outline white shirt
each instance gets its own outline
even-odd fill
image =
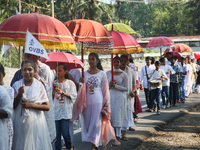
[[[166,74],[166,72],[171,72],[172,74],[176,73],[172,68],[171,66],[167,65],[162,65],[161,64],[160,69],[163,70],[168,78],[168,79],[163,81],[162,84],[162,86],[169,86],[170,84],[170,74]]]
[[[156,79],[161,79],[161,76],[167,77],[164,71],[160,69],[158,71],[156,70],[152,70],[151,72],[150,81]],[[151,86],[151,89],[161,88],[162,87],[162,83],[160,86],[154,87]]]
[[[65,93],[69,94],[71,98],[72,99],[70,99],[65,96],[64,95],[63,100],[60,100],[54,97],[53,104],[54,102],[54,112],[55,120],[67,119],[71,119],[72,117],[72,113],[73,105],[76,99],[77,95],[76,87],[73,81],[72,81],[68,79],[65,79],[67,80],[63,83],[59,83],[59,88]]]
[[[184,63],[182,67],[182,64],[180,67],[182,71],[182,73],[185,73],[187,72],[187,67]],[[182,75],[182,77],[185,77],[187,75],[183,74]]]
[[[71,69],[69,72],[77,83],[79,83],[79,79],[81,78],[81,71],[80,73],[79,69]]]
[[[139,80],[141,85],[143,80],[143,87],[147,89],[148,87],[148,83],[146,73],[146,69],[147,71],[147,73],[150,78],[151,72],[151,71],[155,69],[155,66],[154,65],[150,65],[149,67],[145,65],[146,66],[142,67]]]

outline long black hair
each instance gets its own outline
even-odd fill
[[[97,61],[98,61],[97,66],[97,67],[99,70],[103,70],[103,68],[101,64],[101,62],[97,53],[91,52],[93,53],[90,53],[88,57],[91,55],[94,55]]]
[[[5,77],[5,71],[3,66],[0,62],[0,71]]]
[[[62,66],[63,70],[66,71],[67,70],[67,66],[66,63],[59,63],[55,66],[57,67],[58,66]],[[65,79],[69,79],[68,71],[65,75]]]

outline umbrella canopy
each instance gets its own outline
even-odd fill
[[[173,56],[178,58],[176,59],[181,59],[179,58],[183,57],[180,53],[172,51],[171,54]],[[162,56],[162,57],[166,57],[166,53],[165,52]]]
[[[162,36],[158,36],[160,37],[156,37],[150,40],[150,41],[147,45],[146,47],[149,48],[157,48],[155,47],[161,48],[167,46],[176,45],[174,43],[170,38]]]
[[[71,33],[73,37],[76,42],[83,42],[83,50],[86,51],[101,53],[110,53],[109,51],[113,50],[114,49],[113,45],[114,41],[112,37],[106,28],[101,24],[95,21],[91,20],[81,19],[76,19],[78,20],[73,20],[66,22],[65,23],[66,27],[68,28]]]
[[[59,63],[65,63],[67,64],[67,68],[68,70],[76,68],[83,68],[84,64],[75,56],[71,54],[67,53],[59,52],[51,52],[53,53],[48,53],[48,57],[49,55],[50,60],[46,60],[44,63],[48,65],[51,69],[55,69],[55,68],[58,62]]]
[[[143,53],[143,49],[142,48],[134,38],[130,35],[124,32],[114,31],[109,31],[113,38],[115,42],[114,41],[115,54],[122,54],[139,53]]]
[[[175,47],[172,48],[173,51],[181,53],[187,52],[188,53],[192,53],[193,51],[188,45],[184,44],[175,44]],[[164,51],[167,52],[170,50],[170,49],[169,48]]]
[[[124,32],[133,36],[137,35],[137,33],[129,26],[125,24],[121,23],[112,23],[104,25],[107,29],[109,31],[119,31]]]
[[[190,57],[192,59],[200,59],[200,54],[196,53],[192,53],[189,55],[185,57]]]
[[[0,24],[0,44],[12,44],[16,46],[20,46],[19,45],[23,46],[25,45],[26,33],[27,29],[31,32],[34,37],[42,44],[44,48],[51,49],[63,49],[76,50],[76,46],[71,34],[64,24],[58,20],[54,18],[49,16],[36,13],[33,13],[29,14],[20,14],[12,16],[4,21]]]

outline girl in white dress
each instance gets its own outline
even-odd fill
[[[3,79],[5,76],[5,71],[3,66],[0,62],[0,85],[1,85],[5,88],[9,95],[11,99],[11,103],[13,104],[14,98],[14,92],[13,88],[8,85],[6,85],[3,83]],[[12,120],[13,119],[9,118],[7,119],[6,119],[8,131],[9,137],[9,150],[13,149],[12,148],[13,132],[13,127]]]
[[[50,107],[49,106],[47,95],[44,87],[42,83],[36,79],[34,77],[36,73],[36,67],[34,62],[30,60],[25,60],[22,70],[23,79],[20,80],[14,83],[13,86],[15,95],[13,106],[14,107],[13,124],[14,132],[13,145],[12,149],[15,150],[51,150],[52,148],[50,137],[44,113],[43,111],[48,111]]]
[[[108,71],[107,74],[108,79],[109,83],[111,100],[111,120],[110,120],[113,127],[115,128],[117,140],[120,141],[121,131],[122,126],[123,126],[126,119],[127,104],[126,99],[126,98],[128,90],[128,78],[127,73],[126,73],[120,69],[120,58],[117,56],[113,59],[114,63],[114,67],[113,71],[114,77],[114,81],[111,81],[111,71]]]
[[[59,84],[55,87],[54,86],[54,91],[60,96],[54,96],[53,102],[54,104],[54,112],[56,127],[56,143],[55,141],[56,150],[60,150],[62,149],[61,144],[61,133],[63,137],[65,142],[66,148],[69,150],[73,149],[72,148],[71,140],[69,131],[70,119],[72,118],[72,114],[73,104],[75,102],[77,94],[76,89],[76,87],[73,81],[69,80],[68,74],[67,72],[67,68],[66,64],[62,63],[60,63],[56,66],[55,70],[57,74],[58,80],[54,82],[53,84],[53,86],[55,82]]]
[[[98,56],[96,53],[90,53],[88,61],[89,61],[90,69],[84,73],[84,78],[80,78],[80,82],[84,83],[84,85],[86,81],[86,108],[83,110],[81,120],[82,137],[82,141],[91,142],[92,144],[91,150],[99,149],[99,146],[103,145],[104,147],[111,139],[115,139],[114,131],[110,124],[109,120],[110,116],[110,97],[107,79],[106,72],[102,71],[102,67]],[[104,127],[106,123],[106,127],[106,131]],[[106,99],[107,103],[104,103]],[[107,120],[103,120],[106,119],[107,117]]]
[[[12,110],[12,103],[8,94],[4,87],[0,86],[0,150],[8,150],[10,149],[9,142],[9,137],[7,123],[7,118],[11,118],[13,108]]]

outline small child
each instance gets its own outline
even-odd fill
[[[168,79],[164,71],[158,68],[160,68],[160,62],[158,61],[156,61],[155,64],[156,69],[154,70],[152,70],[150,78],[150,83],[152,80],[156,80],[158,81],[160,80],[160,84],[158,84],[155,86],[151,86],[151,99],[153,100],[154,106],[154,110],[155,112],[156,103],[157,105],[157,115],[160,115],[160,101],[161,91],[162,83],[161,81],[165,81],[163,80]]]

